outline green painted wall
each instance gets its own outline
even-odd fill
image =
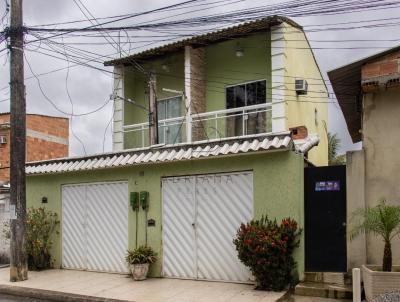
[[[256,34],[243,38],[228,41],[211,45],[206,47],[206,62],[207,66],[206,71],[207,87],[206,89],[207,111],[221,110],[226,108],[226,94],[225,90],[226,86],[252,81],[260,80],[264,79],[267,80],[267,91],[271,94],[271,59],[270,36],[270,32]],[[244,52],[244,57],[237,57],[235,52],[238,47],[242,48]],[[269,96],[268,101],[272,100]]]
[[[151,70],[156,74],[157,84],[157,98],[160,99],[176,96],[173,94],[163,91],[164,88],[180,91],[184,91],[184,59],[183,52],[173,54],[167,58],[156,60],[142,64],[145,70]],[[124,70],[124,88],[125,98],[130,98],[139,104],[148,108],[149,97],[148,76],[130,67],[126,67]],[[125,102],[124,105],[124,125],[136,124],[148,122],[148,113],[144,110],[132,104]],[[127,132],[124,136],[124,149],[128,149],[138,147],[141,142],[140,132]],[[165,64],[170,70],[166,71],[161,68]],[[148,144],[148,132],[146,132],[145,140]],[[182,116],[183,114],[184,107],[182,104]]]
[[[265,79],[267,83],[267,102],[271,102],[271,62],[270,31],[251,35],[247,37],[223,42],[206,46],[206,111],[213,111],[226,109],[226,86]],[[146,70],[153,70],[157,75],[157,99],[175,96],[170,93],[163,92],[161,88],[168,88],[184,92],[184,52],[179,52],[164,58],[158,59],[142,64]],[[130,67],[125,67],[124,85],[125,97],[131,99],[148,108],[148,93],[147,80],[143,73],[134,70]],[[147,115],[145,111],[125,101],[124,108],[124,125],[135,124],[147,122]],[[138,147],[141,142],[140,132],[129,132],[124,134],[124,149]],[[236,50],[239,46],[245,52],[243,57],[236,57]],[[267,129],[271,129],[271,115],[269,111],[266,118],[269,124]],[[221,119],[219,133],[225,132],[226,128]],[[162,65],[168,66],[168,71],[162,70]],[[145,142],[148,142],[148,132],[145,132]],[[182,103],[182,117],[184,114],[184,107]]]
[[[128,167],[50,175],[28,176],[27,181],[27,200],[28,206],[40,207],[43,195],[48,198],[47,208],[56,212],[61,216],[61,185],[66,184],[72,184],[123,180],[128,181],[130,191],[140,191],[144,190],[150,192],[150,206],[148,217],[156,220],[156,227],[148,228],[148,242],[162,257],[161,232],[161,178],[165,176],[171,176],[253,170],[254,212],[257,218],[264,214],[280,219],[289,216],[297,220],[302,227],[304,222],[303,207],[303,156],[287,151],[248,155],[240,155],[224,158],[204,159],[171,163],[142,165]],[[133,248],[135,244],[135,216],[133,211],[129,208],[129,247]],[[61,263],[61,234],[55,241],[52,253],[55,257],[55,266],[59,267]],[[142,210],[139,214],[139,244],[143,244],[145,240],[145,216]],[[304,271],[304,239],[301,246],[296,252],[296,258],[299,264],[298,268],[301,276]],[[160,276],[161,268],[161,256],[159,261],[153,266],[151,272],[152,276]],[[139,176],[141,172],[145,172],[143,176]]]

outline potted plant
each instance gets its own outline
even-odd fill
[[[137,281],[141,280],[145,280],[147,276],[150,264],[155,262],[157,259],[156,254],[151,247],[145,246],[139,246],[138,248],[131,250],[127,250],[126,261],[130,267],[133,279]]]
[[[371,233],[379,237],[384,241],[383,262],[382,266],[378,265],[363,265],[362,268],[364,287],[367,301],[371,301],[381,294],[400,288],[400,266],[392,266],[392,251],[391,247],[392,241],[395,237],[400,235],[400,206],[387,205],[384,199],[376,206],[358,210],[354,212],[352,219],[355,222],[350,233],[350,240],[362,233],[368,234]]]

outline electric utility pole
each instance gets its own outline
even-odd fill
[[[11,217],[10,268],[10,281],[14,282],[26,280],[28,276],[27,260],[25,244],[26,238],[26,189],[25,184],[26,134],[26,108],[24,79],[23,30],[22,0],[11,0],[11,22],[9,30],[10,42],[10,122],[11,126],[10,171],[10,184],[11,194],[10,199],[11,205],[10,209]]]

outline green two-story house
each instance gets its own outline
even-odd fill
[[[45,206],[61,216],[61,235],[54,240],[52,253],[57,267],[109,272],[128,273],[128,268],[124,260],[126,250],[146,243],[158,252],[158,260],[151,268],[151,276],[238,282],[252,282],[251,272],[240,263],[232,241],[240,224],[266,214],[272,218],[291,217],[304,227],[304,165],[327,165],[327,142],[324,124],[327,120],[327,90],[319,69],[301,26],[284,17],[269,17],[164,45],[104,63],[114,67],[114,92],[113,151],[102,154],[29,163],[26,167],[28,206]],[[304,270],[304,234],[300,246],[295,253],[300,279]]]
[[[114,93],[116,97],[113,133],[113,147],[114,151],[146,147],[157,144],[168,145],[235,138],[258,134],[285,132],[300,126],[305,126],[310,134],[317,135],[320,140],[319,145],[308,154],[308,159],[316,165],[327,165],[327,142],[324,123],[327,123],[327,109],[328,93],[324,81],[307,40],[300,26],[289,19],[278,17],[272,17],[194,37],[147,50],[124,58],[106,62],[107,66],[114,66],[115,82]],[[157,137],[152,140],[150,131],[152,126],[157,127],[155,133]],[[152,124],[149,115],[154,115],[156,110],[157,117]],[[151,110],[152,102],[156,102],[155,111]]]

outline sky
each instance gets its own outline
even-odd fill
[[[73,117],[70,123],[72,130],[70,134],[70,155],[73,156],[111,151],[112,147],[111,132],[113,106],[112,102],[108,102],[113,87],[112,74],[81,66],[74,66],[73,62],[53,58],[40,53],[46,53],[44,44],[37,42],[26,45],[25,56],[30,65],[25,63],[26,90],[27,112],[32,113],[61,116],[69,116],[61,112],[79,114],[93,111],[106,104],[103,108],[90,115]],[[372,28],[359,28],[329,31],[306,32],[323,75],[327,79],[326,72],[367,56],[398,45],[400,38],[400,23],[393,22],[392,26]],[[42,0],[28,1],[24,0],[24,22],[26,26],[31,26],[85,19],[75,0]],[[145,11],[181,2],[183,1],[140,0],[81,0],[91,14],[98,18]],[[217,0],[203,0],[204,4],[201,8],[210,7],[210,9],[195,13],[192,7],[184,10],[166,12],[128,20],[117,25],[159,20],[163,18],[170,20],[189,17],[198,14],[212,14],[288,1],[230,0],[222,4],[213,4]],[[293,19],[301,25],[317,25],[326,26],[327,24],[392,18],[400,16],[400,7],[384,10],[326,16],[298,17]],[[352,144],[338,103],[331,103],[329,107],[328,130],[338,134],[342,142],[341,154],[346,151],[360,148],[360,144]],[[119,56],[113,45],[99,45],[91,42],[105,42],[104,38],[76,37],[72,38],[56,39],[60,43],[68,42],[81,43],[89,43],[89,45],[75,44],[70,46],[78,47],[99,55],[104,55],[104,61]],[[9,80],[9,55],[3,51],[0,55],[0,101],[9,98],[8,84]],[[142,38],[131,38],[130,43],[121,44],[123,55],[137,51],[141,40],[151,41],[151,37],[144,38],[153,33],[142,31],[137,33]],[[0,112],[9,111],[9,101],[2,101],[0,105]],[[33,77],[30,68],[36,75],[59,69],[59,71],[40,76],[39,81]],[[4,12],[5,0],[0,2],[0,13]],[[106,70],[112,71],[111,67],[96,65]],[[87,22],[78,25],[88,26],[91,24]],[[365,39],[382,41],[358,41]],[[28,36],[27,41],[36,38]],[[351,40],[346,42],[340,42],[336,40]],[[73,25],[61,25],[66,28]],[[63,57],[63,52],[56,55]]]

